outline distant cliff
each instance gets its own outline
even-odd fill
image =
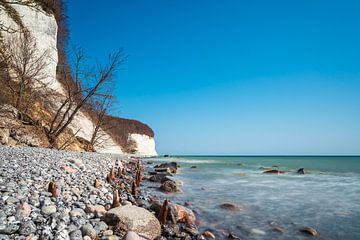
[[[31,125],[33,130],[25,131],[27,134],[34,133],[33,139],[38,138],[37,145],[46,147],[50,146],[49,142],[43,134],[39,137],[39,131],[48,129],[50,124],[49,119],[55,114],[54,110],[59,104],[59,100],[64,99],[66,93],[64,84],[61,80],[58,69],[60,62],[66,62],[65,46],[68,32],[66,26],[66,18],[62,1],[48,1],[44,0],[28,1],[19,1],[22,2],[34,2],[32,5],[12,3],[0,1],[0,41],[5,41],[12,38],[15,35],[23,34],[24,32],[33,38],[36,43],[35,47],[36,54],[40,54],[46,52],[46,64],[44,64],[43,69],[46,74],[40,79],[46,88],[39,91],[46,91],[49,93],[45,99],[38,98],[33,103],[29,104],[30,108],[26,117],[29,121],[24,121],[24,115],[12,114],[4,114],[7,116],[14,116],[13,122],[17,122],[11,127],[8,118],[1,118],[1,108],[0,115],[0,138],[7,139],[12,139],[9,144],[17,145],[22,144],[27,145],[26,143],[17,141],[10,133],[18,130],[20,125],[25,129]],[[107,129],[102,129],[103,133],[103,143],[95,146],[87,146],[93,132],[94,126],[94,120],[92,110],[85,109],[81,109],[76,115],[74,119],[69,126],[67,132],[68,135],[74,134],[77,137],[72,142],[66,145],[66,149],[73,150],[94,150],[100,152],[124,154],[122,153],[128,153],[146,155],[156,155],[154,136],[153,130],[145,124],[135,120],[129,120],[111,116],[107,116],[106,121],[110,122],[112,127]],[[0,61],[0,89],[1,96],[0,101],[1,105],[5,112],[10,108],[15,105],[9,90],[7,89],[9,81],[18,81],[12,77],[12,70],[9,66],[4,66],[4,61]],[[5,144],[6,140],[1,142]]]

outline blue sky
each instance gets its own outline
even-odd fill
[[[158,153],[175,154],[360,154],[360,1],[290,1],[184,0],[180,1],[158,0],[147,0],[127,1],[123,0],[95,1],[76,0],[68,2],[68,11],[71,33],[71,42],[83,47],[92,60],[104,61],[108,53],[122,46],[129,58],[118,75],[116,94],[118,99],[117,112],[120,116],[140,120],[150,125],[155,130]]]

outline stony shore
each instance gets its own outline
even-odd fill
[[[133,157],[126,157],[118,158],[108,155],[92,153],[67,152],[40,148],[0,146],[0,240],[13,239],[124,239],[128,240],[149,239],[198,239],[213,238],[212,233],[198,233],[195,216],[191,210],[183,206],[158,198],[153,190],[147,187],[146,181],[155,182],[160,190],[166,192],[176,192],[181,191],[176,181],[168,177],[172,174],[176,173],[177,167],[176,163],[167,163],[157,166],[150,162]]]

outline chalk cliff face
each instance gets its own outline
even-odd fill
[[[48,86],[52,90],[64,95],[65,91],[61,83],[57,79],[58,52],[57,47],[57,42],[58,26],[54,15],[46,13],[45,11],[36,8],[15,4],[11,6],[15,9],[23,24],[28,31],[35,40],[37,49],[39,54],[40,54],[47,50],[48,53],[46,69],[47,77],[43,80]],[[155,143],[154,138],[143,134],[130,133],[128,137],[135,142],[134,148],[131,152],[136,154],[145,155],[157,155],[155,148]],[[90,140],[94,128],[94,124],[91,119],[83,112],[79,112],[75,118],[70,127],[73,131],[78,133],[76,135],[85,139]],[[102,146],[94,147],[97,152],[124,154],[124,147],[112,139],[114,137],[109,135],[104,138],[106,139]],[[15,29],[20,29],[19,24],[15,22],[12,16],[4,12],[0,14],[0,22],[5,26]],[[5,39],[15,33],[9,33],[2,30],[1,35]]]
[[[132,133],[129,137],[135,142],[137,146],[136,149],[136,153],[142,155],[151,155],[149,156],[157,155],[157,153],[155,149],[155,143],[154,138],[150,137],[150,136],[142,134]]]

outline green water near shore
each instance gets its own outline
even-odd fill
[[[169,158],[157,158],[156,161],[176,161],[181,165],[180,173],[175,177],[184,183],[183,187],[184,193],[165,196],[181,203],[190,202],[198,217],[204,223],[199,226],[203,230],[209,229],[218,233],[218,237],[225,238],[220,232],[232,232],[245,239],[305,239],[309,237],[300,233],[299,229],[304,226],[311,226],[319,231],[319,239],[360,239],[360,156],[355,156],[214,156],[178,156]],[[220,203],[230,202],[240,206],[242,210],[238,212],[229,212],[219,208]],[[287,174],[275,175],[262,174],[261,168],[276,166],[277,169],[287,171]],[[273,231],[274,226],[280,226],[287,230],[283,233]],[[307,174],[303,175],[296,174],[296,170],[304,167]]]

